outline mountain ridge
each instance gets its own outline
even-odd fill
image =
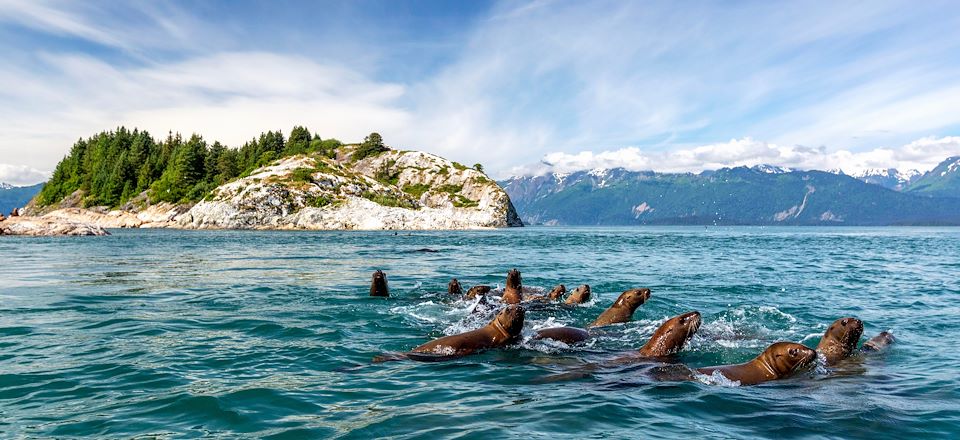
[[[528,224],[603,225],[657,224],[857,225],[936,224],[960,224],[960,198],[935,198],[897,191],[861,181],[850,176],[822,171],[805,171],[742,166],[696,173],[659,173],[651,171],[630,171],[620,168],[511,178],[500,182],[511,197],[522,219]]]

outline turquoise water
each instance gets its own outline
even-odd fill
[[[960,229],[950,228],[530,228],[475,232],[245,232],[119,230],[107,238],[1,238],[0,247],[0,431],[3,437],[133,436],[291,438],[600,438],[753,437],[954,438],[960,435],[960,305]],[[546,307],[528,311],[525,335],[546,324],[588,324],[626,288],[651,287],[654,297],[637,311],[632,322],[610,328],[591,345],[574,349],[526,340],[519,346],[443,363],[399,362],[372,364],[373,355],[410,349],[430,339],[482,326],[486,318],[468,315],[472,303],[447,299],[445,285],[455,275],[465,285],[501,283],[510,267],[520,268],[527,286],[591,284],[596,299],[579,308]],[[891,328],[900,342],[883,355],[854,359],[833,370],[820,369],[786,381],[749,387],[654,381],[651,366],[593,367],[620,352],[638,349],[661,321],[690,309],[702,312],[705,325],[677,359],[694,367],[747,361],[774,340],[791,340],[814,346],[830,321],[849,314],[865,321],[864,339]],[[368,298],[369,277],[374,268],[387,271],[393,298]]]

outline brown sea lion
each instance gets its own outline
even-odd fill
[[[460,283],[456,278],[452,278],[448,285],[448,294],[453,295],[462,295],[463,291]]]
[[[692,311],[670,318],[657,329],[648,341],[637,353],[643,357],[660,357],[672,355],[681,350],[683,347],[699,329],[702,322],[700,313],[696,311]]]
[[[370,296],[383,297],[389,297],[389,293],[387,281],[385,273],[381,270],[378,270],[373,273],[371,285],[370,290]]]
[[[861,351],[869,353],[874,352],[881,352],[885,350],[897,340],[891,333],[884,331],[863,344]]]
[[[486,349],[504,346],[517,340],[523,327],[525,310],[520,306],[516,305],[510,305],[500,311],[488,325],[479,329],[460,334],[440,338],[419,346],[412,350],[412,353],[417,353],[446,356],[465,356]]]
[[[695,370],[702,374],[709,375],[718,372],[731,381],[737,381],[742,385],[752,385],[788,377],[800,370],[813,365],[817,357],[816,351],[801,344],[789,342],[778,342],[771,345],[762,353],[751,361],[741,364],[728,365],[699,368]]]
[[[465,295],[465,298],[472,299],[476,298],[478,296],[484,296],[491,291],[490,286],[482,285],[477,285],[470,288]]]
[[[815,350],[824,356],[827,366],[832,366],[851,355],[855,351],[863,331],[863,323],[858,319],[850,317],[846,317],[835,320],[828,328]]]
[[[583,303],[589,301],[591,294],[591,290],[589,285],[584,284],[574,289],[570,296],[566,299],[565,304],[570,305],[582,304]]]
[[[538,330],[533,339],[550,339],[559,341],[571,345],[589,339],[591,336],[586,330],[574,327],[555,327]]]
[[[548,300],[559,301],[566,293],[566,288],[564,284],[559,284],[552,289],[547,295]]]
[[[505,287],[501,299],[502,302],[508,304],[519,304],[522,300],[522,280],[520,272],[516,269],[513,269],[508,272]]]
[[[588,328],[630,321],[635,310],[649,299],[651,294],[650,290],[646,288],[632,289],[623,292],[611,306],[599,315],[595,321],[587,326]]]

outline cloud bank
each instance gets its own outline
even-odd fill
[[[597,153],[586,151],[574,154],[558,152],[548,154],[538,163],[512,168],[509,174],[514,176],[546,174],[550,172],[563,173],[600,168],[623,168],[634,171],[652,170],[662,172],[697,172],[727,167],[752,166],[766,164],[805,170],[840,170],[847,174],[855,174],[866,170],[887,168],[896,163],[901,171],[913,170],[928,171],[948,157],[960,154],[960,137],[926,137],[896,148],[878,148],[866,151],[856,152],[845,150],[829,151],[824,147],[813,148],[796,145],[780,145],[748,138],[736,139],[726,142],[659,152],[648,152],[636,147],[630,147]]]
[[[4,183],[16,186],[24,186],[31,185],[45,181],[49,177],[49,173],[44,171],[39,170],[23,165],[13,165],[0,163],[0,183]]]

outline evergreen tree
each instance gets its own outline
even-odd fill
[[[298,154],[302,154],[308,152],[312,138],[309,130],[302,126],[297,126],[292,129],[283,152],[284,156]]]

